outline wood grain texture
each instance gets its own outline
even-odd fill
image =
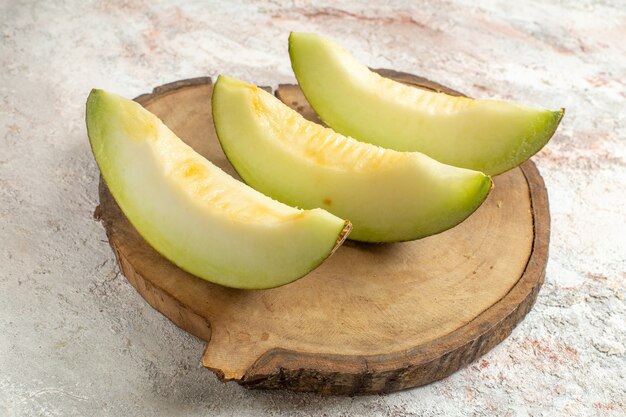
[[[101,219],[124,275],[150,304],[182,328],[208,342],[202,363],[224,380],[234,380],[247,387],[278,388],[334,394],[356,394],[390,392],[425,384],[442,378],[478,358],[508,336],[515,325],[530,311],[543,280],[549,242],[549,211],[545,187],[532,161],[495,178],[495,188],[484,205],[462,224],[444,233],[417,241],[386,245],[376,245],[347,242],[325,263],[302,280],[271,290],[249,291],[224,288],[193,277],[161,257],[135,231],[118,208],[102,181],[97,216]],[[137,100],[160,118],[188,144],[230,174],[238,178],[222,152],[213,129],[210,104],[211,79],[201,78],[165,85]],[[309,118],[316,119],[297,86],[280,85],[276,96]],[[448,92],[443,86],[406,74],[381,70],[383,75],[427,88]]]

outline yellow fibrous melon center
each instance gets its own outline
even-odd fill
[[[392,151],[370,144],[366,144],[340,134],[331,129],[306,121],[300,114],[276,101],[271,97],[264,97],[267,93],[257,88],[252,99],[252,106],[261,126],[271,129],[277,138],[294,152],[298,152],[304,158],[318,165],[340,170],[363,172],[383,171],[392,167],[397,163],[408,158],[407,154]]]

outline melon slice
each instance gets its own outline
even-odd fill
[[[361,64],[343,48],[327,38],[311,33],[291,33],[289,40],[289,52],[293,69],[299,84],[308,101],[324,122],[333,129],[362,141],[401,151],[420,151],[443,163],[484,172],[490,175],[496,175],[519,165],[540,150],[553,135],[564,113],[563,109],[554,111],[495,100],[476,100],[464,97],[456,97],[412,87],[380,76]]]
[[[220,76],[215,84],[212,100],[214,122],[221,145],[227,157],[244,181],[256,189],[284,203],[309,209],[320,207],[352,222],[351,239],[372,242],[390,242],[412,240],[441,232],[456,225],[469,216],[485,199],[492,186],[490,178],[479,172],[445,165],[420,153],[397,152],[354,140],[307,120],[272,95],[256,87],[232,78]]]
[[[166,258],[183,269],[208,281],[230,287],[252,289],[276,287],[300,278],[319,265],[342,241],[349,229],[349,223],[321,209],[305,211],[277,202],[236,180],[198,154],[185,144],[154,115],[135,102],[101,90],[92,90],[87,102],[86,123],[93,153],[109,190],[128,219],[148,243]]]

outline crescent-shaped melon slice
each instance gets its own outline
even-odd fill
[[[212,101],[214,123],[223,150],[244,181],[256,189],[287,204],[307,208],[321,207],[353,223],[350,239],[374,242],[390,242],[416,239],[444,231],[463,221],[483,202],[492,186],[490,178],[479,172],[445,165],[419,153],[397,152],[354,140],[307,120],[273,96],[259,88],[225,76],[220,76],[215,84]]]
[[[208,281],[230,287],[252,289],[276,287],[300,278],[319,265],[342,241],[349,229],[349,223],[321,209],[303,211],[275,201],[231,177],[187,146],[154,115],[135,102],[101,90],[92,90],[87,102],[86,122],[93,153],[109,190],[128,219],[149,244],[170,261],[187,271]]]
[[[541,149],[553,135],[564,113],[563,109],[554,111],[495,100],[477,100],[464,97],[456,97],[412,87],[383,77],[369,70],[339,45],[327,38],[311,33],[291,33],[289,40],[289,52],[293,69],[299,84],[308,101],[323,121],[334,130],[362,141],[401,151],[417,151],[422,152],[443,163],[480,171],[492,175],[501,173],[521,164]]]

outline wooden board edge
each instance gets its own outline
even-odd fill
[[[205,76],[176,81],[155,87],[151,93],[142,94],[133,100],[145,106],[151,101],[158,97],[173,93],[180,89],[202,85],[212,85],[212,81],[211,77]]]
[[[446,86],[423,77],[404,72],[389,69],[379,68],[369,68],[373,71],[386,78],[390,78],[400,82],[436,92],[442,92],[454,96],[465,96],[464,94]]]
[[[107,219],[101,218],[102,205],[109,199],[113,199],[103,178],[100,175],[99,186],[99,198],[100,204],[95,208],[94,218],[103,224],[109,244],[112,249],[122,273],[131,284],[150,306],[162,314],[180,328],[207,342],[211,339],[212,329],[209,321],[179,300],[167,291],[142,277],[141,273],[135,269],[119,249],[118,243],[113,237],[113,227]]]

